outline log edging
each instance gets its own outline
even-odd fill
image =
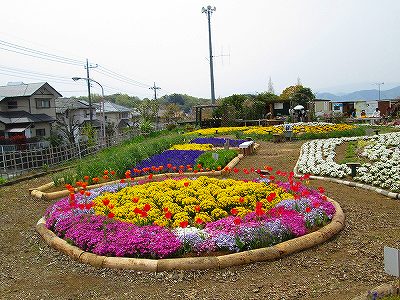
[[[42,237],[47,244],[53,248],[67,255],[74,260],[97,267],[120,269],[127,269],[154,272],[159,272],[173,270],[191,270],[214,269],[220,269],[232,266],[242,265],[256,262],[276,260],[293,253],[301,251],[315,246],[328,240],[340,232],[345,227],[345,216],[339,204],[335,201],[327,198],[335,207],[336,211],[330,223],[316,231],[303,236],[286,241],[270,247],[262,248],[219,256],[155,259],[150,259],[119,257],[110,257],[97,255],[83,250],[68,243],[59,237],[45,226],[45,218],[43,217],[36,223],[36,230]]]

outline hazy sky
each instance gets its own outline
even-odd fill
[[[278,94],[286,87],[296,83],[299,76],[303,85],[309,87],[315,92],[328,91],[335,92],[361,88],[372,89],[377,87],[374,83],[385,82],[382,91],[400,83],[400,0],[260,0],[246,1],[224,0],[204,1],[196,0],[96,1],[12,0],[2,4],[2,16],[0,20],[0,86],[10,81],[36,82],[47,81],[65,96],[86,94],[84,81],[78,83],[68,79],[74,76],[87,76],[83,64],[86,58],[103,68],[90,69],[92,78],[104,85],[106,94],[120,92],[141,97],[152,97],[152,91],[147,88],[155,82],[161,89],[158,94],[184,93],[195,96],[210,98],[207,16],[200,11],[203,6],[211,5],[217,8],[211,19],[214,57],[216,97],[228,96],[234,93],[253,93],[265,91],[270,77]],[[80,61],[77,65],[57,63],[15,53],[18,48],[6,46],[3,41],[17,45]],[[104,75],[105,70],[110,70],[143,84],[135,85]],[[58,77],[43,77],[36,74],[42,73]],[[93,92],[100,93],[99,89],[94,85]]]

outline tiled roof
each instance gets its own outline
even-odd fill
[[[89,109],[89,105],[86,101],[73,98],[56,98],[55,101],[56,109],[56,113],[63,113],[68,109],[77,109],[75,110],[82,109]]]
[[[12,112],[0,112],[0,122],[6,124],[12,124],[31,123],[52,122],[56,120],[50,116],[46,114],[31,114],[27,112],[23,111],[14,111]]]
[[[5,98],[10,97],[17,97],[30,96],[33,94],[44,85],[48,85],[48,87],[55,92],[57,96],[62,96],[58,92],[47,83],[45,82],[40,82],[38,83],[34,83],[24,84],[24,83],[13,85],[0,86],[0,101]]]

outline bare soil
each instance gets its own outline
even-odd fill
[[[0,195],[0,283],[0,299],[7,299],[328,299],[349,299],[378,285],[393,280],[383,271],[383,249],[384,245],[400,248],[400,201],[388,198],[374,192],[327,182],[310,181],[312,187],[324,186],[328,196],[339,202],[346,216],[346,228],[334,238],[323,244],[276,261],[257,263],[218,270],[194,271],[182,271],[155,273],[121,270],[101,269],[78,263],[54,250],[42,241],[34,229],[34,225],[52,202],[34,199],[29,196],[28,189],[51,181],[51,176],[24,181],[19,184],[0,188]],[[261,168],[265,165],[270,165],[276,169],[292,170],[298,157],[301,141],[275,144],[261,142],[261,146],[256,154],[247,157],[239,163],[238,168]],[[232,177],[240,177],[232,173]]]

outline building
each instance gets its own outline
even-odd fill
[[[41,138],[50,137],[52,123],[56,122],[56,110],[55,99],[62,95],[58,92],[46,82],[24,84],[20,82],[18,83],[10,83],[5,86],[0,86],[0,136],[7,138],[17,135],[21,135],[27,138],[39,137]]]
[[[111,129],[114,131],[114,134],[118,134],[122,133],[124,128],[128,128],[134,126],[137,122],[140,116],[139,112],[134,109],[122,106],[105,100],[104,105],[104,115],[105,121],[107,125],[108,131]],[[96,108],[96,112],[99,116],[100,121],[102,117],[102,108],[101,103],[95,103],[94,105]]]
[[[73,143],[81,137],[81,131],[84,126],[90,122],[90,106],[88,102],[83,100],[72,98],[59,98],[55,100],[56,106],[56,115],[57,121],[55,127],[58,133],[63,137],[67,139],[71,143]],[[94,106],[92,109],[92,126],[100,135],[101,124],[99,120],[98,121],[99,116],[94,112]]]

